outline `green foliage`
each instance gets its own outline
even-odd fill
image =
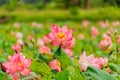
[[[6,80],[7,74],[2,71],[0,66],[0,80]]]
[[[42,61],[38,61],[34,59],[32,61],[32,66],[31,64],[30,68],[32,71],[37,73],[41,75],[39,76],[44,79],[42,80],[47,80],[48,79],[49,80],[50,74],[51,74],[49,66],[44,62]]]
[[[62,65],[62,69],[65,70],[67,68],[65,67],[71,66],[75,66],[75,64],[69,56],[61,50],[60,46],[56,52],[55,51],[54,57],[58,59],[58,61],[59,59]]]
[[[112,63],[110,63],[108,64],[110,68],[114,71],[115,71],[120,74],[120,66],[117,65]]]
[[[93,67],[90,67],[90,65],[87,69],[86,73],[87,73],[91,76],[92,76],[91,80],[118,80],[116,78],[108,73],[101,70],[97,68]]]
[[[62,67],[62,70],[66,70],[67,69],[69,71],[70,77],[71,79],[77,80],[77,79],[80,79],[81,80],[82,79],[82,80],[86,80],[85,77],[82,75],[81,71],[78,66],[73,61],[66,53],[63,52],[59,46],[58,50],[55,52],[54,57],[60,61]],[[73,73],[71,73],[72,71]],[[75,77],[74,75],[76,75]],[[71,69],[71,70],[70,69]],[[74,76],[74,77],[73,76]]]
[[[66,69],[65,71],[58,72],[56,75],[56,80],[69,80],[69,73]]]
[[[75,68],[71,66],[69,66],[65,69],[69,71],[69,79],[74,80],[82,80],[80,79],[85,80],[87,79],[83,78],[84,77],[86,77],[82,75],[83,77],[79,76],[83,73],[81,72],[80,72],[79,68]]]
[[[22,21],[29,22],[35,21],[42,22],[50,22],[65,21],[63,22],[68,21],[74,21],[79,22],[81,20],[85,19],[93,21],[105,20],[107,19],[112,21],[113,20],[120,20],[119,12],[119,8],[111,7],[108,7],[104,8],[95,9],[87,10],[86,12],[86,10],[75,8],[71,8],[68,10],[48,10],[50,9],[44,10],[39,10],[39,11],[37,10],[33,11],[35,10],[31,10],[25,9],[24,11],[21,9],[17,9],[11,12],[5,10],[1,10],[0,17],[1,18],[5,15],[8,20],[9,21],[11,22],[18,21],[24,22]],[[0,23],[1,21],[3,19],[0,19]],[[5,13],[7,14],[4,14]]]
[[[76,40],[76,44],[73,50],[74,53],[72,57],[73,57],[76,59],[75,61],[70,58],[66,53],[61,50],[61,48],[56,47],[52,48],[53,46],[51,48],[53,49],[51,50],[54,54],[55,51],[54,58],[54,59],[58,59],[60,61],[62,69],[62,71],[60,72],[51,71],[48,65],[47,66],[47,62],[51,61],[52,58],[50,58],[45,54],[43,54],[39,55],[38,47],[36,46],[37,40],[38,38],[42,38],[46,33],[50,31],[51,27],[50,26],[54,23],[45,21],[44,23],[40,23],[43,25],[42,28],[36,28],[36,26],[32,26],[32,23],[20,22],[20,28],[15,28],[13,23],[1,24],[0,25],[0,49],[0,63],[5,62],[7,61],[8,55],[12,55],[14,53],[11,47],[12,47],[12,45],[16,43],[16,39],[15,36],[11,36],[11,31],[18,32],[22,32],[23,34],[23,41],[28,45],[24,45],[21,52],[28,58],[32,58],[33,59],[32,64],[30,68],[34,74],[35,73],[40,79],[45,80],[86,80],[86,76],[88,79],[89,80],[117,80],[113,77],[117,77],[118,79],[119,80],[120,78],[120,73],[119,60],[117,59],[116,58],[119,58],[119,52],[118,54],[115,47],[119,45],[115,43],[118,36],[114,37],[116,38],[113,38],[114,41],[110,50],[104,51],[101,50],[97,47],[101,39],[102,41],[102,34],[112,28],[113,27],[108,27],[103,29],[100,25],[99,27],[98,24],[94,22],[90,22],[89,26],[87,28],[82,26],[83,25],[79,22],[72,21],[67,20],[67,19],[68,18],[69,20],[69,15],[71,18],[71,14],[67,11],[64,12],[66,13],[58,13],[63,11],[62,10],[57,12],[54,13],[54,12],[49,15],[47,15],[46,16],[47,12],[50,13],[49,11],[39,13],[36,13],[34,14],[39,14],[37,15],[33,15],[34,13],[29,13],[31,14],[29,15],[26,14],[30,11],[26,12],[25,16],[22,12],[19,17],[18,14],[19,14],[17,11],[10,14],[11,15],[17,14],[17,15],[20,21],[20,17],[21,15],[23,19],[27,17],[28,20],[30,18],[31,20],[31,15],[32,15],[36,17],[41,16],[43,17],[40,19],[46,18],[46,20],[52,18],[55,14],[55,23],[61,26],[62,26],[65,24],[66,24],[70,27],[68,28],[74,28],[75,33],[74,34]],[[110,74],[106,73],[106,72],[92,67],[88,67],[87,72],[82,72],[80,68],[79,67],[78,61],[79,59],[79,55],[85,50],[87,53],[87,55],[93,53],[94,53],[95,56],[105,56],[109,54],[111,52],[110,51],[114,50],[113,54],[112,54],[109,58],[109,62],[112,62],[107,66],[112,70]],[[105,11],[111,11],[118,16],[117,9],[116,7],[114,11],[114,9],[115,8],[107,8],[103,10],[101,8],[99,15],[104,14],[108,14],[107,17],[109,17],[110,17],[111,13],[110,13]],[[90,13],[86,13],[89,11],[82,11],[82,13],[81,14],[77,14],[79,20],[79,16],[78,15],[82,15],[86,17],[91,19],[91,16],[95,18],[94,16],[100,17],[97,15],[97,11],[90,11]],[[99,30],[99,34],[96,38],[92,38],[91,35],[91,26],[95,25]],[[29,34],[30,35],[36,39],[32,42],[26,38]],[[82,39],[78,39],[78,34],[81,33],[85,36],[85,39],[81,40]],[[5,80],[6,74],[2,73],[0,77],[0,80]],[[117,34],[119,35],[120,26],[115,28],[119,31],[118,32]],[[114,56],[116,60],[110,60],[110,57],[111,57]],[[58,18],[64,21],[61,21],[57,21]],[[112,26],[112,22],[109,22],[110,26]],[[106,17],[107,16],[101,15],[103,16],[102,18]],[[63,14],[59,16],[58,17],[59,14]],[[63,19],[62,18],[62,17],[66,17]],[[39,22],[39,18],[37,18],[38,20]],[[48,16],[50,17],[47,19]],[[28,18],[27,16],[28,16],[30,17]],[[71,20],[73,17],[72,15],[72,17]],[[30,77],[32,76],[27,76]]]
[[[14,10],[18,5],[18,0],[7,0],[6,3],[7,1],[6,8],[8,10]]]

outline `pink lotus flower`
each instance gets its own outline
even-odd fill
[[[106,68],[106,72],[110,73],[111,71],[111,69],[110,68]]]
[[[39,28],[42,28],[43,26],[43,24],[42,23],[32,22],[32,26]]]
[[[119,21],[115,21],[111,23],[113,24],[112,25],[115,27],[120,26],[120,22]]]
[[[43,46],[44,45],[44,41],[43,40],[39,38],[37,41],[36,45],[39,46]]]
[[[48,63],[51,69],[52,70],[56,70],[57,72],[61,71],[61,66],[60,62],[56,59],[57,60],[54,60]]]
[[[14,25],[15,28],[20,28],[20,24],[17,22],[15,22]]]
[[[87,27],[89,25],[89,21],[87,20],[83,20],[82,22],[82,26],[85,27]]]
[[[12,31],[9,33],[13,36],[16,34],[14,33],[16,32]]]
[[[100,58],[101,64],[103,67],[108,66],[108,58],[104,58],[100,57],[99,60]]]
[[[81,39],[85,39],[85,36],[82,34],[78,34],[78,38]]]
[[[27,38],[28,40],[33,41],[34,41],[34,37],[30,35],[28,35]]]
[[[103,50],[107,50],[110,45],[111,44],[106,41],[108,40],[102,40],[101,42],[100,40],[99,47],[99,48]]]
[[[40,46],[39,51],[41,54],[46,53],[50,53],[51,51],[51,49],[49,47],[45,46]]]
[[[70,56],[74,55],[73,54],[73,52],[71,51],[72,50],[67,48],[62,50],[64,51]]]
[[[120,35],[117,39],[117,42],[120,46]]]
[[[100,21],[97,23],[103,28],[105,28],[109,26],[109,21],[108,20],[104,21],[106,22]]]
[[[53,25],[52,30],[52,32],[47,35],[47,37],[50,41],[51,39],[51,44],[55,46],[68,47],[72,44],[73,39],[72,32],[73,34],[73,30],[68,30],[66,25],[65,25],[60,29],[57,25]]]
[[[32,22],[32,26],[36,26],[38,24],[36,22]]]
[[[50,40],[46,37],[48,36],[44,36],[42,39],[45,45],[46,44],[50,42]]]
[[[23,37],[23,36],[22,32],[17,32],[16,35],[17,40],[18,39],[22,39]]]
[[[18,80],[20,76],[20,74],[24,75],[25,76],[29,76],[30,72],[31,72],[29,68],[29,66],[30,66],[32,61],[30,59],[28,60],[24,58],[26,57],[21,54],[15,54],[12,56],[8,56],[9,60],[8,62],[3,62],[2,64],[6,71],[6,73],[11,74],[13,76],[14,80]]]
[[[99,33],[98,29],[94,27],[91,28],[91,33],[92,37],[96,37]]]
[[[94,57],[94,55],[92,54],[87,57],[86,55],[86,51],[85,53],[84,51],[82,55],[80,55],[79,63],[83,72],[86,71],[87,67],[89,66],[93,66],[101,69],[102,68],[100,59]]]
[[[12,48],[16,53],[20,52],[21,48],[21,45],[15,44],[17,45],[13,45]]]
[[[24,43],[22,39],[18,39],[17,42],[17,44],[22,45],[20,46],[24,45]]]
[[[37,46],[44,46],[44,45],[49,43],[50,41],[47,37],[47,36],[42,37],[44,38],[39,38],[37,41]]]
[[[99,48],[103,50],[107,50],[110,46],[111,48],[112,42],[111,37],[110,37],[105,34],[103,35],[104,39],[100,41],[99,46]]]

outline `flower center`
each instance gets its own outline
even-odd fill
[[[24,65],[20,62],[18,62],[18,66],[22,67]]]
[[[57,35],[58,38],[63,39],[65,38],[65,34],[62,32],[58,32]]]
[[[47,53],[49,52],[45,49],[44,51],[43,49],[43,53]]]
[[[57,61],[57,66],[61,67],[60,66],[60,63],[61,62]]]

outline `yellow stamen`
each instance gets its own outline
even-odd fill
[[[48,53],[48,51],[47,50],[43,50],[43,53]]]
[[[18,62],[18,65],[21,67],[24,65],[20,62]]]
[[[60,66],[61,65],[59,61],[57,61],[57,66]]]
[[[57,37],[61,39],[64,39],[65,38],[65,34],[63,32],[59,32],[58,34],[57,32]]]

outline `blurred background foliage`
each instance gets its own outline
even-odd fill
[[[17,7],[24,6],[25,8],[29,8],[31,5],[31,8],[36,9],[51,8],[60,8],[64,9],[72,7],[76,7],[88,9],[89,8],[103,7],[110,6],[120,6],[120,0],[0,0],[0,6],[5,6],[7,8],[11,9],[15,9]]]
[[[34,21],[32,20],[39,21],[48,21],[49,19],[50,23],[52,21],[60,21],[60,20],[64,21],[68,20],[79,21],[85,19],[92,20],[90,21],[104,20],[108,19],[109,20],[120,20],[120,12],[119,14],[120,8],[120,0],[0,0],[0,23],[11,21],[16,21],[14,20],[21,21]]]

